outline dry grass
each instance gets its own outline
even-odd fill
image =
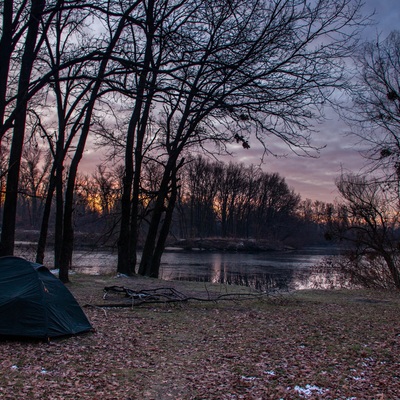
[[[400,323],[398,319],[400,300],[398,293],[383,293],[367,291],[309,291],[251,300],[214,302],[191,302],[176,304],[151,304],[125,309],[86,307],[85,311],[96,329],[95,333],[55,341],[50,344],[31,342],[0,342],[2,355],[0,366],[0,398],[5,399],[226,399],[299,399],[303,398],[350,399],[398,399],[400,391]],[[172,286],[185,293],[197,296],[225,293],[233,290],[248,293],[246,288],[225,287],[184,282],[162,282],[145,278],[117,279],[108,276],[94,277],[73,275],[69,287],[81,304],[101,304],[103,286],[119,285],[139,290],[163,286]]]

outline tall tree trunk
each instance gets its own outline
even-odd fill
[[[156,72],[150,85],[151,89],[147,96],[143,110],[142,116],[136,138],[135,155],[135,168],[133,182],[132,200],[130,220],[130,232],[129,255],[129,259],[130,265],[134,272],[136,266],[137,260],[138,230],[140,197],[141,193],[140,189],[143,161],[143,150],[144,140],[151,108],[153,97],[155,92],[154,88],[156,83]]]
[[[9,162],[9,166],[7,180],[6,195],[5,199],[0,248],[0,255],[11,255],[14,253],[15,231],[18,194],[18,187],[21,161],[25,131],[27,106],[27,94],[33,65],[35,58],[35,47],[38,34],[40,21],[45,5],[45,0],[32,0],[31,12],[29,19],[29,25],[26,38],[24,51],[22,56],[16,107],[18,111],[14,126]]]
[[[39,237],[36,253],[36,263],[43,264],[44,262],[48,231],[50,217],[53,197],[55,188],[56,179],[55,174],[54,167],[50,175],[49,185],[45,202]]]
[[[165,249],[165,244],[169,233],[176,201],[177,197],[177,182],[176,171],[174,171],[171,179],[172,183],[171,192],[164,220],[162,225],[154,252],[149,272],[147,275],[151,277],[158,278],[159,274],[161,259],[163,253]]]
[[[83,154],[83,148],[85,144],[87,135],[83,135],[80,139],[76,152],[70,167],[65,197],[65,203],[63,223],[63,237],[59,261],[58,259],[59,271],[59,277],[61,281],[65,283],[69,281],[69,269],[72,263],[73,246],[74,242],[73,217],[73,201],[75,189],[75,184],[78,166]]]
[[[95,83],[92,90],[88,103],[85,117],[81,132],[75,153],[70,166],[65,194],[63,226],[63,237],[59,263],[59,279],[65,283],[69,281],[69,275],[68,271],[72,261],[74,235],[73,224],[73,206],[75,183],[79,164],[84,152],[86,141],[90,131],[91,121],[95,104],[97,100],[99,91],[103,81],[109,58],[118,41],[120,36],[123,31],[126,21],[131,11],[138,5],[138,0],[129,8],[121,19],[113,37],[111,39],[104,56],[100,64]]]
[[[129,275],[133,275],[135,266],[130,264],[130,252],[129,248],[131,231],[130,233],[130,213],[132,189],[133,171],[133,155],[132,157],[133,148],[134,132],[136,123],[135,118],[137,116],[133,114],[131,118],[128,130],[125,150],[125,174],[123,178],[123,188],[121,200],[121,219],[119,236],[118,241],[118,257],[117,272],[122,274]]]
[[[10,62],[13,48],[12,43],[12,37],[13,29],[12,25],[13,11],[13,0],[10,0],[3,2],[3,14],[2,35],[0,41],[0,114],[0,142],[5,132],[3,129],[3,124],[6,105],[6,96]]]
[[[137,251],[138,229],[137,231],[141,175],[143,154],[143,143],[149,117],[154,90],[156,72],[154,72],[152,83],[149,86],[148,77],[153,58],[152,49],[154,37],[154,1],[149,1],[146,12],[146,21],[148,29],[146,40],[146,47],[143,65],[137,90],[135,105],[128,130],[125,151],[125,173],[122,198],[121,201],[121,217],[120,232],[118,242],[118,259],[117,272],[131,276],[134,274],[137,260]],[[150,90],[145,100],[145,89],[150,86]],[[133,152],[135,155],[135,170],[133,160]],[[136,135],[136,147],[135,144],[135,133]]]
[[[175,159],[170,158],[165,168],[162,180],[159,189],[154,207],[152,211],[152,215],[142,254],[141,262],[139,268],[139,275],[152,276],[152,268],[153,256],[155,251],[158,233],[162,216],[165,210],[165,199],[167,198],[169,190],[169,184],[171,180],[171,172],[175,167]]]
[[[58,82],[60,82],[58,72],[55,73],[58,89],[56,91],[58,123],[58,136],[56,146],[54,161],[50,177],[49,189],[47,194],[40,235],[37,250],[37,262],[43,263],[45,250],[47,241],[48,228],[54,192],[56,190],[56,210],[55,223],[54,246],[54,265],[57,269],[60,260],[63,237],[63,181],[64,161],[66,153],[72,138],[68,140],[69,144],[64,147],[65,137],[65,130],[66,124],[64,103],[61,97],[61,89]]]
[[[63,239],[63,209],[64,203],[63,192],[64,188],[63,181],[63,170],[62,165],[59,165],[57,161],[57,165],[55,179],[56,206],[55,217],[54,242],[54,265],[56,269],[59,264],[61,259],[61,255]]]

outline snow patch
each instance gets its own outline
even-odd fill
[[[272,376],[275,376],[276,375],[275,371],[271,370],[266,370],[268,371],[264,371],[264,374]]]
[[[294,388],[294,390],[298,392],[301,397],[309,397],[316,394],[322,394],[326,392],[326,389],[324,389],[314,385],[310,385],[308,384],[304,387],[303,387],[296,385]]]
[[[257,377],[251,376],[241,376],[241,379],[247,381],[252,381],[258,379]]]

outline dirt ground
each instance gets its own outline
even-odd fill
[[[199,399],[400,399],[400,324],[399,315],[400,297],[398,293],[383,293],[363,290],[313,291],[255,296],[246,288],[185,282],[166,282],[143,278],[117,278],[109,276],[86,276],[72,275],[68,287],[83,307],[96,332],[51,341],[50,344],[32,341],[0,341],[0,399],[125,399]],[[116,285],[138,290],[171,287],[188,296],[209,300],[222,297],[216,301],[193,300],[163,304],[149,303],[122,308],[101,306],[133,302],[119,294],[111,294],[103,301],[103,287]]]

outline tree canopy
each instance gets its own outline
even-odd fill
[[[141,201],[144,189],[142,183],[148,162],[156,162],[161,166],[160,178],[153,190],[153,200],[146,219],[148,223],[139,273],[157,277],[161,257],[171,224],[180,186],[179,173],[191,152],[202,149],[215,153],[225,152],[227,144],[236,141],[247,149],[256,138],[269,153],[269,137],[277,137],[295,152],[307,155],[314,147],[311,134],[315,122],[322,118],[324,103],[335,100],[331,95],[338,90],[347,90],[351,82],[347,79],[345,61],[354,51],[359,30],[366,21],[361,15],[361,0],[251,0],[148,0],[122,1],[98,0],[88,3],[75,0],[27,1],[3,2],[0,48],[2,59],[0,78],[0,138],[10,145],[0,250],[1,254],[13,254],[21,160],[25,143],[32,138],[49,150],[53,159],[37,258],[41,261],[46,244],[53,194],[56,199],[56,242],[55,261],[60,267],[60,278],[67,282],[74,241],[74,199],[80,163],[85,151],[97,140],[108,150],[109,161],[123,163],[121,208],[118,247],[118,271],[129,275],[135,273]]]

